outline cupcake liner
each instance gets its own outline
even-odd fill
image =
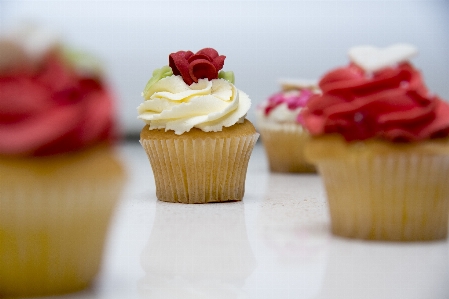
[[[292,123],[285,123],[283,124],[270,122],[268,123],[261,120],[259,123],[259,128],[268,159],[271,172],[316,172],[315,166],[308,162],[306,160],[304,156],[304,146],[309,136],[307,132],[300,125]]]
[[[61,294],[83,289],[91,283],[99,269],[109,221],[123,185],[123,174],[116,161],[108,158],[93,157],[89,156],[86,161],[72,161],[64,164],[63,160],[54,161],[46,159],[52,166],[44,170],[33,161],[28,161],[0,163],[0,169],[9,173],[0,180],[0,296],[37,296]],[[99,162],[104,163],[115,164],[102,167]]]
[[[449,174],[449,156],[414,154],[410,152],[378,155],[370,158],[363,155],[356,155],[346,159],[325,159],[317,162],[319,171],[322,175],[326,189],[329,205],[333,233],[340,236],[365,239],[402,241],[434,240],[447,238],[449,203],[449,185],[447,181]]]
[[[143,139],[141,143],[147,154],[153,169],[156,186],[156,195],[159,200],[171,202],[192,203],[223,202],[221,201],[241,200],[244,195],[246,172],[250,156],[259,134],[250,134],[252,135],[225,138],[185,139]]]

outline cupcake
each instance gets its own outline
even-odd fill
[[[312,95],[320,92],[315,81],[295,80],[283,80],[281,84],[283,90],[273,95],[257,107],[256,113],[257,119],[257,124],[266,153],[268,160],[271,172],[316,172],[315,166],[307,161],[304,156],[304,145],[309,135],[299,122],[299,118],[300,112]]]
[[[142,94],[145,100],[138,108],[138,117],[146,123],[141,132],[140,141],[147,154],[154,173],[157,198],[162,201],[188,203],[204,203],[242,200],[244,194],[246,173],[250,155],[259,135],[250,121],[245,118],[251,104],[248,96],[234,86],[234,72],[220,71],[224,64],[225,57],[212,48],[205,48],[194,54],[190,51],[178,51],[169,55],[169,65],[155,70],[152,77],[146,85]]]
[[[89,285],[99,270],[108,224],[123,183],[123,169],[112,149],[112,145],[117,136],[114,121],[112,95],[95,67],[87,69],[85,56],[63,51],[57,39],[36,29],[26,28],[13,35],[3,37],[0,42],[0,174],[0,297],[16,297],[54,295],[79,290]]]
[[[401,241],[417,241],[447,239],[449,203],[449,185],[447,181],[449,174],[449,104],[427,90],[419,71],[408,61],[417,51],[412,45],[398,44],[385,49],[364,46],[352,48],[349,52],[351,63],[347,66],[335,69],[324,75],[318,84],[323,93],[312,97],[301,114],[304,125],[312,136],[306,147],[306,156],[316,165],[323,178],[330,210],[332,232],[339,236],[363,239]]]

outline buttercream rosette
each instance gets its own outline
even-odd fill
[[[202,203],[218,201],[241,200],[243,196],[247,165],[254,145],[258,137],[254,127],[245,117],[251,105],[249,97],[234,86],[234,73],[221,71],[226,57],[211,48],[205,48],[194,54],[190,51],[179,51],[169,55],[169,65],[155,70],[152,77],[148,82],[142,94],[145,100],[138,108],[139,117],[147,124],[142,130],[140,141],[148,156],[155,175],[156,192],[157,198],[164,201],[190,203]]]
[[[303,124],[313,136],[306,149],[306,156],[315,164],[323,177],[329,203],[333,233],[340,236],[365,239],[407,241],[447,239],[449,203],[449,186],[445,180],[449,175],[449,105],[438,96],[428,91],[419,72],[409,62],[408,56],[416,50],[410,45],[396,45],[377,52],[376,48],[363,47],[352,49],[351,62],[348,66],[336,69],[324,75],[319,84],[323,94],[313,96],[301,113]],[[360,54],[368,51],[379,56],[379,67]],[[380,63],[389,59],[388,54],[396,58],[387,65]]]
[[[92,68],[80,68],[78,62],[85,61],[86,55],[76,54],[77,59],[73,60],[75,52],[64,50],[58,39],[33,27],[25,27],[15,33],[2,38],[0,44],[0,171],[3,175],[0,180],[0,274],[0,297],[35,296],[52,295],[76,291],[89,285],[99,270],[108,224],[123,184],[123,169],[112,148],[113,142],[117,137],[114,115],[113,97],[101,75]]]

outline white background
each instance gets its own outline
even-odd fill
[[[318,78],[329,69],[347,64],[347,49],[352,46],[364,44],[384,46],[399,42],[411,43],[418,47],[420,54],[412,61],[422,71],[430,90],[449,100],[449,1],[297,1],[78,1],[0,1],[0,32],[4,32],[19,22],[32,20],[62,34],[66,43],[74,47],[90,51],[102,59],[109,79],[117,94],[119,118],[125,133],[138,133],[143,125],[137,118],[136,108],[142,100],[140,93],[155,68],[168,64],[168,54],[180,50],[196,51],[204,47],[213,47],[227,57],[223,70],[234,70],[237,87],[249,94],[254,103],[247,117],[254,121],[254,111],[257,104],[278,90],[277,79],[286,77]]]

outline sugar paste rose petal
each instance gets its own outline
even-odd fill
[[[210,58],[208,60],[212,62],[216,69],[218,71],[222,69],[224,65],[224,63],[226,56],[222,55],[219,55],[217,51],[215,49],[211,48],[204,48],[196,53],[195,55],[204,55]]]
[[[179,51],[175,53],[171,53],[169,56],[169,65],[172,69],[174,75],[181,75],[186,84],[190,85],[194,82],[189,73],[189,65],[188,58],[189,58],[194,54],[190,51]]]
[[[189,66],[189,72],[191,77],[194,82],[198,82],[198,79],[204,78],[208,78],[209,80],[216,79],[218,76],[218,72],[214,65],[209,61],[204,59],[197,59],[199,60],[192,61]]]
[[[217,70],[221,70],[223,68],[224,64],[224,62],[226,57],[227,56],[221,55],[219,56],[215,58],[214,58],[212,62]]]
[[[219,56],[218,52],[215,49],[211,48],[203,48],[196,53],[197,55],[202,54],[200,55],[205,55],[211,58],[211,60],[212,60],[218,56]]]
[[[200,59],[204,59],[210,61],[214,60],[207,55],[203,54],[195,54],[191,56],[188,60],[189,64],[190,63],[195,60]]]

